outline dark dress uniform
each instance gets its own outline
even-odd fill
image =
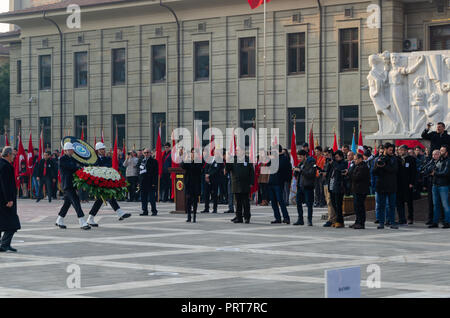
[[[65,154],[59,160],[59,167],[61,178],[61,186],[64,192],[64,203],[58,215],[63,218],[65,217],[71,205],[73,206],[77,214],[78,218],[85,217],[81,207],[80,200],[73,186],[73,174],[79,169],[79,165],[74,158]]]
[[[405,203],[407,203],[408,209],[408,221],[412,224],[414,220],[413,199],[413,193],[415,184],[416,186],[417,172],[417,168],[416,159],[408,154],[405,158],[398,157],[399,167],[397,176],[397,180],[398,184],[396,201],[397,209],[399,220],[399,224],[407,224],[405,213]],[[409,187],[410,184],[413,185],[413,189]]]
[[[2,158],[0,160],[0,232],[3,232],[1,243],[1,251],[9,250],[11,241],[15,232],[21,228],[20,222],[17,213],[17,190],[15,182],[14,167],[6,160]],[[5,205],[9,202],[13,202],[13,206],[9,208]]]
[[[226,163],[226,170],[231,173],[232,187],[232,191],[235,197],[236,201],[236,217],[232,222],[238,223],[242,223],[244,218],[246,223],[249,223],[251,215],[250,210],[250,205],[249,198],[250,190],[254,182],[254,169],[247,156],[245,157],[244,162],[239,162],[235,155],[233,163]]]
[[[196,223],[196,217],[198,202],[198,197],[200,196],[201,192],[202,163],[194,163],[193,161],[189,163],[182,162],[181,166],[185,171],[185,183],[184,187],[185,191],[186,208],[186,212],[188,215],[187,223],[191,221],[191,214],[193,210],[193,222]]]
[[[98,159],[95,165],[95,166],[112,168],[112,158],[108,157],[102,157],[98,156]],[[95,201],[95,202],[90,211],[89,214],[93,216],[96,216],[99,210],[103,204],[103,200],[100,198]],[[114,211],[116,211],[121,208],[120,207],[117,202],[118,201],[114,198],[111,199],[107,201],[110,203],[110,204]]]
[[[48,197],[48,201],[51,202],[53,195],[53,180],[57,178],[57,166],[53,159],[49,158],[48,160],[42,159],[39,163],[37,168],[38,172],[37,173],[37,177],[39,177],[39,200],[43,199],[43,186],[45,185]]]
[[[216,158],[211,164],[209,164],[208,169],[206,173],[207,174],[209,175],[209,186],[210,190],[211,198],[213,202],[213,212],[211,213],[217,213],[218,201],[219,197],[218,192],[220,184],[223,183],[224,173],[224,165],[225,164],[216,162]],[[208,204],[208,208],[209,210],[209,206]]]
[[[150,201],[152,213],[153,216],[157,215],[156,202],[156,194],[158,183],[158,162],[154,158],[150,157],[149,158],[145,158],[138,164],[139,170],[139,180],[141,196],[142,209],[143,213],[140,215],[148,215],[148,202],[150,196]]]

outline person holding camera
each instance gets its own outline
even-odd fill
[[[129,198],[126,202],[132,202],[136,200],[137,200],[136,192],[138,181],[138,168],[137,170],[139,158],[138,160],[137,153],[133,150],[132,152],[128,152],[127,156],[124,162],[123,161],[123,165],[126,169],[126,178],[129,184],[128,190],[129,194]]]
[[[328,189],[329,189],[331,201],[336,215],[336,222],[330,226],[337,228],[344,228],[343,209],[343,200],[345,189],[344,179],[348,172],[348,164],[346,160],[344,160],[344,154],[341,150],[337,150],[334,155],[334,159],[328,168],[327,175],[329,175]]]
[[[430,145],[429,157],[431,157],[432,152],[437,149],[437,150],[441,150],[442,145],[450,145],[450,137],[445,129],[445,125],[443,122],[439,122],[436,127],[436,131],[434,132],[430,132],[430,128],[434,125],[432,123],[428,123],[426,128],[423,132],[421,136],[424,140],[429,140],[431,144]]]
[[[444,216],[443,228],[450,228],[450,206],[448,197],[450,186],[450,160],[448,157],[448,146],[443,145],[440,150],[440,158],[436,164],[431,174],[433,177],[433,185],[432,189],[433,197],[434,208],[433,215],[433,223],[428,228],[438,228],[439,219],[441,215],[441,203],[444,210]]]
[[[298,153],[300,161],[299,165],[294,168],[294,176],[297,180],[297,193],[296,198],[297,202],[298,221],[293,225],[304,225],[303,213],[303,209],[302,204],[306,203],[308,210],[308,226],[312,226],[313,208],[314,194],[314,190],[316,178],[316,174],[317,168],[315,159],[312,157],[308,157],[308,153],[304,150],[300,150]]]
[[[374,173],[377,177],[376,184],[376,207],[379,224],[377,228],[380,229],[384,229],[386,214],[388,218],[391,229],[398,229],[395,220],[396,197],[397,185],[398,161],[394,154],[395,152],[395,145],[388,143],[385,146],[385,152],[378,157],[375,162]]]

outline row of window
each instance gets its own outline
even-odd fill
[[[294,75],[304,73],[306,63],[305,59],[306,53],[306,34],[302,32],[300,33],[289,33],[287,39],[287,59],[288,75]],[[341,71],[354,70],[358,68],[358,28],[342,29],[340,31],[341,54],[340,65]],[[247,77],[251,78],[256,76],[256,37],[239,38],[239,75],[242,79]],[[194,42],[194,69],[196,81],[209,80],[210,76],[210,45],[209,41]],[[152,79],[153,83],[166,82],[167,62],[167,52],[166,45],[153,45],[151,49]],[[126,83],[126,48],[112,49],[112,86],[123,85]],[[74,56],[74,86],[77,88],[87,87],[88,83],[88,52],[76,52]],[[41,55],[39,58],[39,90],[45,90],[51,89],[52,68],[51,55]],[[17,61],[17,93],[20,94],[22,89],[21,84],[22,79],[21,72],[21,61]]]
[[[358,128],[358,106],[340,106],[340,135],[342,144],[351,144],[354,130]],[[291,145],[291,134],[294,123],[296,130],[296,144],[301,146],[306,140],[306,132],[305,107],[288,108],[289,123],[288,128],[288,141],[287,146]],[[126,123],[124,114],[112,115],[113,135],[113,140],[115,140],[117,130],[118,142],[118,147],[121,149],[126,138]],[[166,141],[166,113],[152,113],[152,135],[153,147],[156,147],[156,143],[159,125],[161,124],[162,142]],[[257,113],[254,109],[240,110],[240,126],[245,130],[253,126],[253,123]],[[88,140],[87,119],[86,115],[75,116],[75,137],[81,138],[82,132],[86,141]],[[51,117],[40,117],[40,126],[43,130],[43,134],[44,144],[46,148],[51,148]],[[202,120],[202,136],[209,127],[209,111],[198,111],[194,113],[194,120]],[[16,128],[16,137],[19,133],[19,127],[21,127],[21,120],[16,120],[15,126]],[[209,142],[209,140],[203,140],[202,143],[205,147]],[[245,143],[248,147],[250,141],[247,135]]]

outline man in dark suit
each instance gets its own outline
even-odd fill
[[[95,166],[112,168],[112,158],[106,156],[105,145],[99,141],[95,146],[98,155],[98,159]],[[104,201],[100,198],[98,198],[92,207],[87,221],[90,226],[94,227],[98,227],[98,225],[94,219],[102,205]],[[132,215],[121,210],[116,200],[117,199],[113,198],[108,201],[113,209],[117,214],[119,218],[119,221],[122,221],[124,219],[128,218]]]
[[[200,164],[199,154],[195,155],[195,150],[193,147],[191,150],[190,158],[188,157],[182,162],[181,166],[185,171],[185,180],[184,184],[186,207],[185,207],[188,217],[186,222],[191,222],[191,214],[193,211],[193,217],[192,222],[196,224],[196,216],[197,210],[198,200],[201,190],[202,162]],[[197,164],[195,161],[197,158]],[[186,154],[188,156],[190,155]]]
[[[212,162],[208,165],[208,169],[205,175],[205,180],[209,185],[211,196],[213,203],[213,213],[217,213],[218,201],[219,196],[218,195],[219,185],[223,182],[224,174],[224,165],[222,157],[222,151],[216,148],[215,152],[215,156]]]
[[[399,225],[406,225],[407,223],[405,213],[405,203],[407,203],[408,209],[408,223],[412,225],[414,221],[413,198],[413,193],[417,178],[417,170],[416,159],[407,153],[408,149],[407,145],[403,145],[398,148],[398,167],[397,181],[398,183],[396,200],[397,206],[397,211],[399,219]]]
[[[12,147],[5,147],[2,152],[0,162],[0,235],[3,231],[1,238],[0,252],[17,252],[17,250],[11,247],[11,242],[15,232],[21,228],[20,222],[17,213],[17,190],[15,182],[14,168],[13,168],[12,163],[14,160],[14,156]]]
[[[59,213],[58,217],[56,221],[56,226],[62,229],[66,229],[66,226],[64,224],[64,219],[71,205],[73,206],[78,216],[79,222],[81,229],[86,230],[90,230],[91,228],[86,221],[81,207],[80,200],[73,185],[73,174],[81,167],[77,162],[72,156],[74,152],[73,143],[67,142],[64,146],[64,154],[59,160],[59,167],[61,178],[61,186],[64,193],[64,203]]]
[[[163,202],[168,202],[170,197],[171,182],[170,175],[169,171],[168,170],[172,165],[171,152],[171,148],[170,143],[166,143],[164,147],[165,147],[165,151],[163,153],[162,157],[163,166],[162,173],[160,181],[160,200]]]
[[[146,148],[143,153],[144,157],[138,165],[139,169],[139,179],[141,196],[142,208],[142,212],[141,216],[148,216],[148,202],[150,197],[151,211],[152,209],[152,216],[156,216],[158,212],[156,208],[156,194],[158,183],[158,162],[151,155],[150,149]]]
[[[53,195],[53,183],[56,183],[57,173],[56,163],[54,161],[51,157],[51,152],[47,150],[44,154],[44,158],[40,161],[37,167],[38,172],[37,173],[37,180],[39,183],[39,192],[40,196],[38,198],[36,202],[39,202],[43,197],[43,186],[45,185],[48,197],[48,201],[51,202]]]
[[[233,158],[228,158],[226,165],[226,171],[231,172],[232,190],[236,200],[236,217],[231,221],[235,223],[243,223],[245,219],[246,224],[250,223],[250,217],[251,219],[249,196],[251,187],[253,186],[254,180],[254,171],[253,164],[249,162],[249,158],[247,157],[242,149],[238,147],[236,151],[237,156]]]

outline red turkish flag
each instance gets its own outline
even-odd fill
[[[291,164],[295,167],[297,166],[299,162],[298,161],[296,145],[296,135],[295,126],[294,126],[291,139]]]
[[[117,131],[116,134],[114,146],[112,162],[112,168],[113,168],[118,171],[119,171],[118,153],[117,138]]]
[[[160,124],[158,132],[158,134],[156,146],[156,154],[155,156],[158,163],[158,175],[160,176],[162,175],[163,167],[163,158],[162,151],[161,132],[161,124]]]
[[[18,146],[18,150],[14,163],[15,172],[16,182],[16,187],[19,188],[20,184],[20,177],[19,177],[21,169],[21,164],[22,162],[26,162],[25,153],[25,151],[22,142],[21,135],[19,134]]]
[[[360,126],[359,135],[358,144],[358,148],[357,152],[361,154],[364,154],[363,140],[361,128]]]
[[[251,9],[255,9],[257,8],[264,3],[264,0],[248,0],[249,6],[250,4]],[[265,0],[266,3],[270,2],[272,0]]]

